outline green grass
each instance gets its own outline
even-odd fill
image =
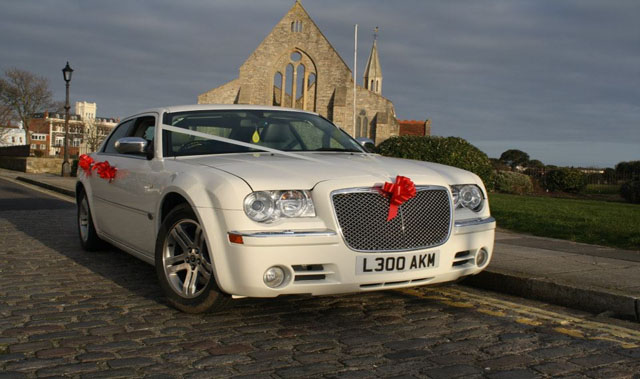
[[[580,242],[633,250],[640,250],[640,205],[600,201],[544,197],[510,195],[495,193],[491,193],[489,197],[491,212],[496,219],[499,227],[515,231],[528,233],[533,235],[563,239]]]
[[[615,195],[619,195],[621,185],[617,184],[588,184],[586,188],[585,193],[590,194],[598,194]]]

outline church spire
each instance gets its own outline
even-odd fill
[[[364,74],[364,87],[369,90],[378,94],[382,94],[382,75],[381,68],[378,55],[377,46],[378,27],[376,27],[374,33],[374,37],[373,44]]]

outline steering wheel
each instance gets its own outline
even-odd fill
[[[178,153],[181,153],[189,150],[196,147],[203,146],[205,143],[205,141],[199,140],[193,140],[195,141],[191,141],[184,144],[179,148]]]

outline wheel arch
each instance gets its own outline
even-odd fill
[[[181,204],[188,204],[193,210],[194,207],[187,199],[183,194],[176,192],[171,191],[165,194],[161,201],[158,216],[158,220],[159,224],[162,224],[168,214],[177,206]]]
[[[80,195],[82,191],[83,192],[86,194],[86,190],[82,182],[78,181],[76,184],[75,189],[75,198],[76,204],[78,204],[80,199]]]

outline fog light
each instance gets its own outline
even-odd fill
[[[279,286],[284,282],[285,278],[285,272],[282,268],[277,266],[273,266],[266,270],[263,276],[264,283],[271,288],[275,288]]]
[[[483,266],[487,263],[489,255],[487,250],[485,248],[481,248],[476,254],[476,258],[475,258],[477,267],[481,267]]]

